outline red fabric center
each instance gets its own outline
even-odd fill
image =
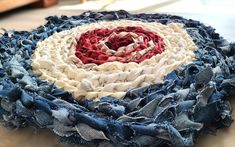
[[[77,40],[76,50],[75,55],[85,64],[90,63],[94,63],[99,65],[108,62],[117,61],[125,63],[130,62],[135,62],[139,63],[147,59],[151,58],[151,57],[164,51],[164,44],[163,40],[160,36],[153,32],[144,29],[138,26],[135,27],[131,26],[126,27],[118,27],[114,29],[96,29],[83,33]]]
[[[110,49],[116,50],[121,47],[126,46],[134,42],[133,41],[133,40],[131,35],[127,35],[123,37],[121,37],[117,36],[108,38],[108,42],[107,40],[106,44]]]

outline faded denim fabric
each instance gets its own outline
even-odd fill
[[[177,16],[162,14],[131,14],[122,10],[121,11],[105,12],[95,12],[89,11],[77,16],[68,17],[64,16],[59,17],[55,16],[47,17],[48,23],[30,32],[24,31],[7,31],[0,36],[0,117],[6,126],[11,127],[20,127],[35,126],[39,128],[48,128],[54,131],[57,135],[61,136],[61,141],[77,144],[88,144],[92,143],[101,146],[176,146],[181,147],[194,145],[194,141],[200,133],[209,129],[214,128],[229,127],[232,123],[230,103],[227,98],[235,93],[235,44],[228,42],[224,39],[210,26],[206,26],[198,21],[187,19]],[[121,19],[137,20],[147,22],[159,22],[163,24],[167,24],[173,22],[183,23],[184,27],[193,39],[198,48],[196,51],[196,59],[192,64],[184,65],[168,74],[162,83],[152,85],[131,90],[127,92],[126,96],[122,99],[118,99],[111,97],[103,97],[99,102],[89,101],[75,101],[70,93],[59,89],[53,84],[40,79],[32,73],[31,62],[31,57],[38,41],[42,41],[54,33],[73,28],[73,27],[98,21],[109,21]]]

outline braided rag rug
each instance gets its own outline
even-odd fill
[[[232,109],[228,98],[235,93],[235,44],[228,42],[216,32],[214,28],[205,25],[201,22],[176,16],[163,14],[132,14],[122,10],[109,12],[95,12],[89,11],[77,16],[68,17],[64,16],[51,16],[47,18],[48,23],[29,32],[25,31],[7,31],[0,36],[0,118],[5,126],[15,128],[33,126],[39,128],[48,128],[61,137],[61,141],[72,144],[95,144],[99,146],[175,146],[180,147],[193,146],[198,136],[206,131],[230,126],[232,122],[231,113]]]

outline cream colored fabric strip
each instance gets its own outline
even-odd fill
[[[122,98],[128,90],[139,87],[161,82],[166,74],[170,72],[183,64],[187,64],[193,61],[195,57],[194,53],[196,46],[191,38],[183,28],[182,24],[173,23],[166,25],[154,22],[149,23],[137,21],[125,20],[121,20],[119,21],[114,21],[110,22],[106,21],[79,26],[70,30],[68,30],[53,34],[53,35],[43,41],[38,43],[33,56],[32,62],[32,66],[34,73],[39,75],[41,79],[47,80],[50,82],[55,82],[56,85],[66,91],[71,92],[77,100],[84,99],[99,100],[100,97],[105,96],[112,96],[118,98]],[[156,33],[164,39],[165,47],[165,51],[162,53],[145,60],[139,64],[132,62],[128,63],[114,62],[108,62],[100,65],[90,64],[83,64],[75,55],[76,37],[79,38],[81,34],[96,28],[107,28],[112,29],[119,26],[123,27],[128,26],[140,26],[145,29]]]

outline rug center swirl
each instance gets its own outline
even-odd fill
[[[164,50],[164,44],[163,39],[157,34],[153,32],[146,30],[141,27],[137,26],[129,26],[125,27],[118,27],[113,29],[101,28],[88,31],[82,34],[77,38],[77,42],[75,55],[85,64],[90,63],[94,63],[99,65],[108,62],[118,61],[123,63],[134,62],[139,63],[154,56],[163,52]]]

